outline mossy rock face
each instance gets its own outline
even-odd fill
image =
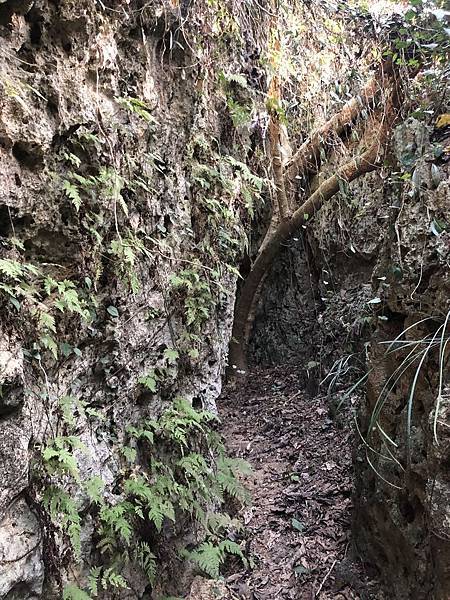
[[[262,48],[267,43],[263,17],[243,27],[241,8],[234,15],[224,6],[202,1],[194,7],[162,0],[143,4],[137,1],[101,2],[64,0],[53,4],[42,0],[29,3],[7,1],[0,4],[0,166],[0,228],[1,260],[35,269],[16,279],[0,270],[0,424],[1,430],[0,545],[15,568],[0,572],[0,597],[60,598],[65,581],[75,572],[83,587],[90,568],[98,564],[96,511],[80,484],[62,482],[83,513],[80,537],[82,563],[77,565],[64,531],[52,529],[40,502],[52,476],[42,466],[42,452],[54,438],[78,437],[84,449],[74,451],[81,481],[102,478],[107,499],[120,495],[121,467],[127,427],[161,415],[179,395],[201,408],[216,411],[215,401],[220,393],[232,322],[236,275],[250,219],[237,191],[249,148],[248,127],[238,133],[232,125],[218,73],[238,73],[260,69],[255,39]],[[216,238],[229,223],[219,210],[225,195],[217,180],[207,193],[216,210],[209,211],[193,170],[198,164],[229,177],[226,205],[233,218],[233,231],[220,248]],[[12,510],[19,526],[36,509],[39,519],[28,526],[31,541],[42,526],[50,534],[22,561],[28,533],[18,528],[12,544],[10,532]],[[105,597],[136,598],[150,585],[138,571],[126,573],[135,588],[104,591]],[[176,289],[170,278],[190,268],[199,282],[187,316],[189,288]],[[173,580],[169,572],[177,561],[167,557],[161,576],[161,589]],[[181,545],[172,532],[163,543],[170,549]],[[255,90],[251,81],[244,93],[247,102],[254,102]],[[240,56],[245,43],[239,31],[245,31],[250,56]],[[184,593],[182,577],[169,592]],[[233,158],[237,164],[220,162],[222,155]],[[26,502],[15,503],[18,494],[25,494]],[[216,284],[210,283],[211,273],[217,269]],[[148,390],[141,380],[154,381]]]

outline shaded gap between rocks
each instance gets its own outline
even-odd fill
[[[386,597],[380,588],[376,570],[359,555],[352,538],[354,483],[353,456],[357,441],[353,423],[354,406],[347,404],[336,416],[333,393],[319,383],[338,355],[360,352],[368,335],[364,320],[359,323],[351,319],[348,307],[370,291],[371,263],[344,261],[341,269],[336,269],[336,256],[330,265],[326,257],[317,258],[319,250],[300,234],[290,242],[273,266],[259,305],[249,346],[249,363],[251,367],[246,380],[229,383],[218,402],[224,437],[231,454],[249,461],[255,471],[247,482],[253,494],[253,506],[241,514],[245,527],[244,537],[248,553],[254,563],[253,569],[232,571],[226,580],[231,597],[246,600],[293,599],[339,599],[382,600]],[[348,377],[353,378],[360,365],[351,365]],[[345,318],[350,318],[350,329],[344,332]]]

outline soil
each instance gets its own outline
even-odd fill
[[[240,512],[244,521],[247,552],[253,563],[251,568],[235,572],[225,579],[231,597],[248,600],[294,599],[299,600],[327,599],[380,600],[386,598],[370,569],[356,553],[351,538],[353,468],[352,463],[352,443],[354,435],[350,408],[333,420],[330,416],[326,397],[318,395],[311,398],[304,390],[304,375],[292,368],[255,369],[244,383],[238,382],[224,391],[219,404],[223,425],[223,434],[231,454],[246,459],[255,471],[247,482],[253,494],[252,506]]]

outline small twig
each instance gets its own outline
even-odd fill
[[[254,0],[254,3],[264,12],[270,16],[277,18],[280,16],[270,11],[259,3],[257,0]]]
[[[168,255],[165,255],[158,247],[157,251],[159,255],[168,260],[173,261],[181,262],[190,264],[194,266],[198,266],[202,269],[214,272],[214,269],[205,265],[199,264],[193,261],[176,257],[172,257]]]
[[[337,559],[335,559],[332,564],[330,568],[323,579],[317,591],[316,593],[315,591],[315,595],[317,598],[322,589],[325,583],[331,574],[332,571],[337,562]]]
[[[33,546],[30,548],[23,554],[13,559],[0,559],[0,563],[3,564],[10,564],[18,562],[24,559],[25,558],[35,550],[36,550],[41,543],[43,538],[39,538],[38,542]]]

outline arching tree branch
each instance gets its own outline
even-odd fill
[[[285,242],[331,198],[339,191],[341,181],[350,182],[363,175],[377,168],[390,132],[396,118],[396,108],[399,104],[398,91],[395,84],[386,102],[382,119],[374,140],[370,147],[358,157],[352,159],[339,168],[333,175],[323,182],[315,192],[293,213],[289,219],[281,220],[272,235],[264,240],[264,244],[242,286],[235,308],[235,313],[229,359],[231,369],[241,371],[246,369],[246,346],[255,310],[255,304],[258,297],[258,291],[270,267],[284,242]]]
[[[341,110],[315,131],[311,135],[299,148],[285,167],[284,177],[286,186],[290,184],[296,177],[308,171],[317,172],[321,148],[325,147],[333,136],[341,135],[346,127],[354,122],[365,108],[371,104],[380,90],[386,89],[387,79],[392,73],[392,65],[390,61],[386,61],[380,67],[379,72],[368,81],[359,95],[353,98],[345,104]]]

